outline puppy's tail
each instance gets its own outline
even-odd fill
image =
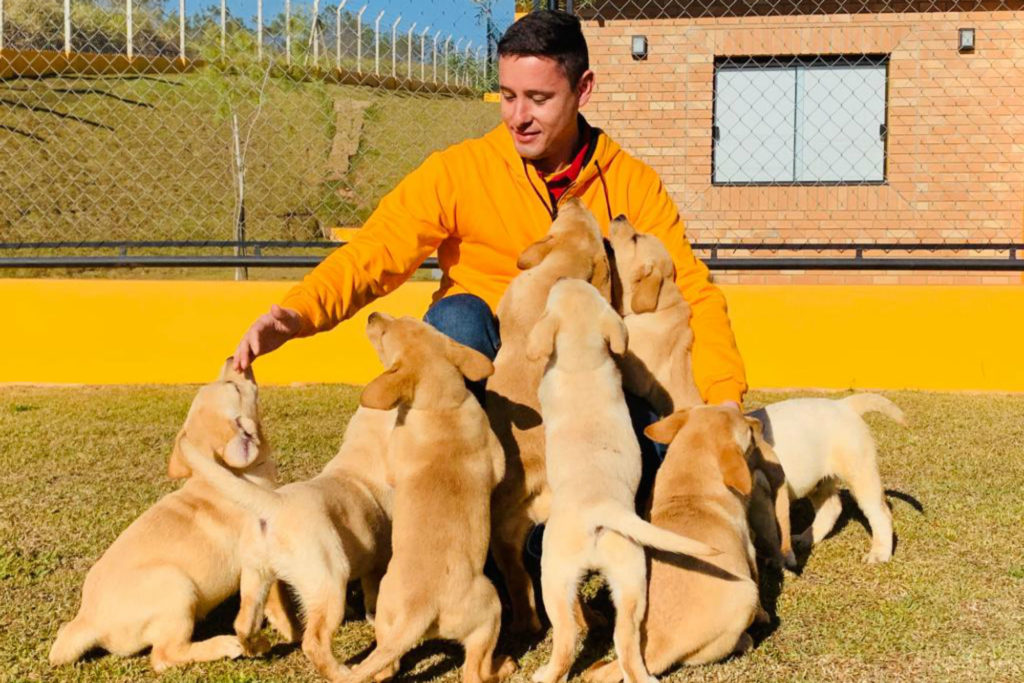
[[[51,666],[57,666],[73,663],[88,651],[98,645],[98,635],[92,625],[77,617],[71,621],[63,625],[59,630],[48,656]]]
[[[860,415],[872,412],[880,412],[901,425],[906,425],[906,418],[901,409],[888,399],[880,395],[868,393],[861,393],[852,395],[840,400],[845,404],[849,406]]]
[[[646,522],[630,510],[614,507],[602,508],[602,514],[597,515],[599,522],[596,526],[596,531],[607,530],[613,531],[641,545],[677,554],[683,554],[698,557],[707,557],[719,555],[720,551],[704,543],[675,533]]]
[[[189,467],[204,480],[212,486],[224,497],[257,516],[270,515],[281,506],[280,494],[262,487],[240,476],[236,476],[231,470],[199,452],[187,439],[180,440],[181,452]]]

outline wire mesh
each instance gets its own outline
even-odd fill
[[[937,255],[949,259],[996,255],[1013,261],[1024,225],[1024,0],[764,0],[597,0],[555,3],[478,0],[420,4],[411,0],[229,0],[212,4],[186,0],[0,0],[2,51],[0,58],[0,248],[29,245],[21,253],[52,257],[55,247],[99,240],[136,244],[253,241],[281,244],[328,240],[334,227],[359,226],[386,192],[431,152],[486,131],[498,122],[498,107],[481,96],[496,89],[495,43],[514,15],[554,3],[582,18],[598,88],[583,112],[627,150],[653,166],[680,207],[691,240],[707,245],[733,244],[731,255],[757,255],[742,245],[807,245],[871,247],[884,254],[958,245]]]

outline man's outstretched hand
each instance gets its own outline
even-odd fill
[[[294,310],[283,308],[275,304],[268,313],[262,315],[251,325],[239,343],[234,355],[234,370],[243,371],[248,368],[256,357],[273,351],[298,334],[302,326],[301,316]]]

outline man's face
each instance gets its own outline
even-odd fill
[[[569,81],[564,71],[555,60],[546,57],[509,55],[500,57],[498,64],[499,87],[501,92],[501,111],[503,123],[509,128],[516,150],[521,157],[533,161],[549,160],[553,155],[571,154],[577,132],[576,119],[579,109],[589,98],[593,85],[593,72],[586,71],[575,88]],[[554,158],[555,163],[566,160]]]

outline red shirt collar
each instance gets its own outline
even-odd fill
[[[581,141],[579,149],[576,153],[569,167],[565,170],[555,175],[547,176],[538,172],[552,196],[557,202],[567,189],[577,178],[589,155],[593,137],[590,126],[581,120]]]

